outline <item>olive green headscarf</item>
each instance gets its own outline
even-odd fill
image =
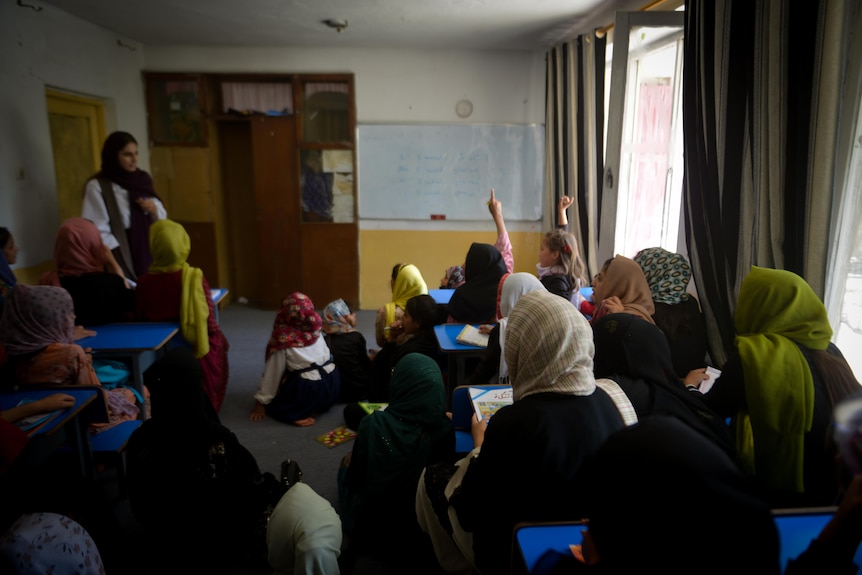
[[[811,429],[814,405],[813,378],[806,359],[797,344],[813,350],[825,350],[829,344],[832,334],[825,307],[809,285],[801,277],[791,272],[753,266],[742,283],[735,312],[736,337],[735,344],[740,356],[744,375],[748,414],[741,413],[736,422],[737,449],[744,469],[762,479],[772,487],[797,492],[804,491],[803,477],[804,434]]]

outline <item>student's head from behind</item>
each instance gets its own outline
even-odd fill
[[[593,329],[595,346],[594,365],[594,373],[597,378],[603,378],[619,375],[650,381],[665,381],[676,380],[671,357],[671,351],[667,339],[661,329],[641,318],[628,313],[615,313],[601,317],[593,323]]]
[[[463,266],[450,266],[445,272],[440,281],[440,289],[455,289],[464,283],[464,271]]]
[[[172,220],[164,219],[153,223],[150,227],[149,234],[150,246],[153,260],[149,271],[160,272],[176,271],[182,268],[187,259],[191,249],[190,237],[182,225]]]
[[[584,396],[592,394],[596,387],[593,371],[593,358],[594,348],[591,325],[571,302],[545,290],[536,290],[520,297],[508,317],[505,335],[505,356],[515,401],[527,396],[539,393],[550,392]]]
[[[204,390],[204,376],[200,362],[194,355],[189,346],[179,346],[170,350],[144,372],[144,382],[151,394],[152,415],[157,421],[183,423],[218,422],[218,418]]]
[[[350,308],[344,300],[340,298],[329,303],[325,308],[322,316],[323,324],[323,331],[328,334],[348,333],[355,331],[356,319],[356,315],[350,311]]]
[[[778,537],[768,504],[752,495],[751,485],[730,457],[714,444],[675,418],[668,416],[653,416],[611,435],[598,451],[587,469],[588,536],[585,542],[584,554],[606,568],[608,573],[629,573],[640,572],[725,574],[739,570],[743,556],[745,573],[778,574]]]
[[[109,135],[104,142],[101,154],[102,167],[102,171],[107,173],[108,175],[126,172],[134,172],[137,170],[138,152],[138,144],[135,138],[129,132],[116,131]]]
[[[17,260],[18,248],[10,231],[4,227],[0,227],[0,251],[8,264],[11,265],[15,264]]]
[[[438,315],[438,309],[437,304],[432,296],[428,295],[419,295],[413,297],[407,301],[404,314],[402,317],[402,324],[406,333],[410,334],[414,334],[420,331],[424,331],[431,330],[436,323]]]
[[[33,286],[17,283],[7,294],[3,313],[0,317],[0,340],[7,354],[14,355],[37,352],[54,343],[74,344],[74,324],[75,318],[73,301],[68,291],[61,287],[49,286]]]
[[[691,277],[691,268],[687,259],[681,254],[671,252],[660,247],[653,247],[640,250],[633,259],[642,269],[652,294],[653,300],[658,303],[677,304],[688,298],[686,291]]]
[[[560,229],[556,229],[545,233],[539,255],[539,266],[545,268],[556,266],[562,267],[565,275],[569,276],[573,279],[579,279],[585,283],[585,267],[579,253],[578,245],[573,234]]]
[[[393,267],[391,271],[390,284],[390,289],[394,289],[395,283],[400,272],[405,266],[407,264],[401,263],[396,263]]]
[[[535,275],[524,272],[515,272],[517,273],[508,274],[503,277],[500,282],[498,299],[499,307],[498,317],[503,318],[508,317],[514,307],[522,296],[533,291],[548,291],[545,287],[538,279]]]

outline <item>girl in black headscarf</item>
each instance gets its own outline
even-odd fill
[[[447,305],[451,321],[458,323],[492,323],[496,321],[496,306],[497,290],[500,280],[507,271],[506,264],[499,250],[491,244],[473,243],[468,251],[464,268],[465,283],[456,289]]]
[[[595,346],[594,367],[595,378],[609,378],[624,391],[633,405],[639,420],[654,415],[674,415],[698,432],[710,439],[731,456],[736,457],[728,426],[720,417],[707,407],[699,391],[689,391],[675,373],[667,339],[658,327],[630,313],[617,313],[601,317],[593,325]]]

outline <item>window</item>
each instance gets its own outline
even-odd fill
[[[677,252],[681,211],[683,170],[681,109],[683,12],[637,12],[617,14],[612,55],[607,117],[605,168],[603,185],[602,232],[599,242],[599,262],[618,253],[631,258],[642,248],[658,246]]]

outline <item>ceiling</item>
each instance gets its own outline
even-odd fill
[[[645,0],[27,0],[22,5],[50,5],[146,45],[184,46],[300,46],[435,49],[544,50],[577,34],[612,23],[614,11],[621,9],[635,10],[643,6]],[[341,33],[323,24],[326,19],[347,20],[347,27]]]

